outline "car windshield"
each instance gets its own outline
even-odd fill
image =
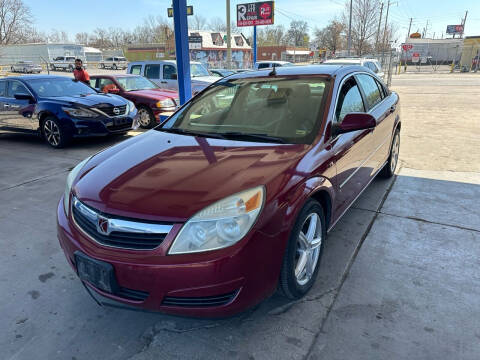
[[[301,77],[252,78],[221,80],[189,103],[176,113],[162,126],[156,130],[210,137],[237,140],[270,142],[310,144],[317,134],[326,99],[328,81],[328,77]]]
[[[125,76],[115,78],[124,91],[149,90],[152,89],[158,89],[159,87],[155,84],[146,78],[141,76]]]
[[[197,77],[206,76],[210,76],[209,72],[208,71],[203,65],[199,64],[190,64],[191,77]]]
[[[26,81],[38,96],[45,97],[79,96],[98,93],[88,86],[81,82],[76,81],[72,79],[64,78],[46,78],[44,79],[32,79]]]

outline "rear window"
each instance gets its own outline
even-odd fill
[[[160,65],[158,64],[149,64],[145,65],[145,77],[146,77],[150,79],[160,79]]]
[[[130,70],[130,74],[139,75],[141,75],[141,71],[142,65],[135,65],[131,66]]]

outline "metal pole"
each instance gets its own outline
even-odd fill
[[[468,11],[466,11],[466,13],[462,23],[463,27],[463,29],[464,29],[465,24],[468,13]],[[460,36],[463,37],[464,30],[462,32]]]
[[[384,4],[382,1],[381,5],[379,21],[378,26],[376,39],[375,46],[375,52],[379,51],[378,50],[378,46],[379,34],[381,25],[383,10]]]
[[[257,28],[255,25],[253,28],[253,63],[255,64],[257,61]]]
[[[413,18],[410,18],[410,22],[408,31],[407,36],[407,40],[410,35],[411,27]]]
[[[347,51],[348,56],[350,56],[352,41],[351,37],[352,19],[352,14],[353,0],[350,0],[350,8],[349,23],[348,38],[348,42],[347,47],[348,53]]]
[[[386,34],[388,22],[389,8],[391,3],[388,0],[387,7],[385,23],[383,38],[382,45],[382,66],[384,65],[385,59],[385,49],[386,43],[385,45],[386,38]]]
[[[188,34],[187,9],[186,0],[173,0],[173,13],[174,23],[176,54],[178,85],[180,101],[182,105],[190,99],[192,94],[191,85],[190,66],[189,51]]]
[[[231,68],[232,53],[231,50],[231,32],[230,11],[230,0],[226,0],[226,7],[227,37],[227,68]]]

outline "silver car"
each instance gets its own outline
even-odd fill
[[[12,72],[33,73],[39,73],[42,71],[42,67],[40,65],[36,64],[35,64],[31,61],[20,61],[10,67]]]

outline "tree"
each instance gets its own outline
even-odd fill
[[[304,43],[304,37],[308,37],[308,25],[306,21],[297,20],[291,22],[289,30],[287,31],[286,38],[289,44],[295,46],[302,46],[309,45]]]
[[[315,42],[319,47],[327,49],[335,53],[338,50],[342,49],[344,45],[345,41],[344,35],[345,27],[343,23],[335,19],[334,19],[325,27],[321,29],[315,29]]]
[[[213,31],[221,32],[225,32],[226,30],[226,24],[224,20],[222,18],[218,17],[215,17],[211,19],[209,23],[209,28]]]
[[[282,45],[286,43],[286,37],[285,28],[281,25],[274,26],[270,26],[260,27],[257,29],[257,40],[258,46],[273,46]]]
[[[33,20],[29,7],[24,4],[22,0],[0,0],[0,45],[13,44],[26,41],[29,33],[33,31],[31,24]]]
[[[358,56],[360,56],[372,50],[372,40],[374,40],[378,25],[379,9],[379,0],[353,0],[352,9],[352,30],[351,35],[352,41],[352,45]],[[344,25],[348,30],[349,14],[350,4],[348,1],[345,6],[345,11],[343,15],[343,21]]]
[[[89,41],[89,34],[86,32],[80,32],[75,35],[75,42],[78,44],[88,45]]]
[[[95,40],[95,46],[101,48],[106,48],[110,47],[111,43],[109,38],[108,36],[108,32],[106,29],[102,28],[97,28],[93,31],[93,35]]]
[[[191,21],[189,21],[189,28],[191,28],[193,30],[203,30],[206,28],[207,22],[206,18],[205,18],[202,16],[198,15],[194,15]]]

